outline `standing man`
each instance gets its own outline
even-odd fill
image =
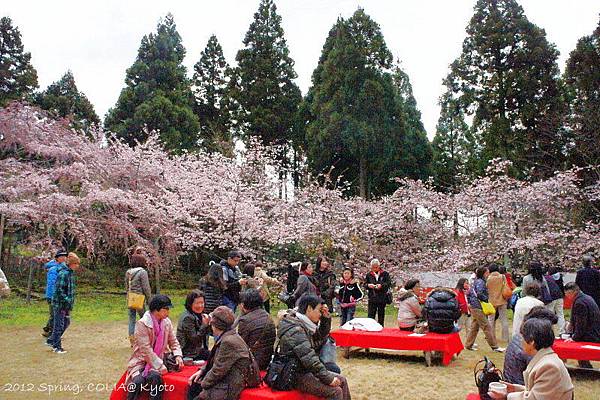
[[[322,256],[319,256],[316,261],[316,272],[315,276],[318,290],[322,299],[324,300],[329,310],[334,310],[333,305],[333,301],[336,282],[336,276],[331,270],[330,265],[326,257]]]
[[[235,314],[235,312],[240,301],[240,295],[241,287],[247,284],[247,279],[242,278],[242,274],[238,266],[241,260],[241,254],[238,250],[233,250],[228,253],[227,260],[221,260],[220,265],[223,275],[223,279],[226,285],[226,288],[223,292],[222,300],[224,305],[230,308]]]
[[[565,297],[569,298],[573,300],[573,304],[571,312],[571,317],[568,330],[572,335],[570,340],[578,342],[587,342],[600,343],[600,309],[591,296],[582,292],[576,283],[570,282],[565,285]],[[580,367],[585,368],[592,368],[590,361],[578,361]]]
[[[588,254],[583,257],[583,268],[577,271],[576,280],[575,282],[582,292],[592,297],[598,306],[600,307],[600,271],[593,268],[594,259],[593,256]]]
[[[80,263],[79,257],[74,253],[70,252],[67,257],[66,264],[60,264],[57,270],[57,274],[54,293],[52,299],[52,306],[54,314],[54,322],[52,334],[46,343],[52,347],[55,353],[62,354],[67,353],[62,347],[62,336],[70,324],[70,314],[73,308],[75,295],[75,282],[73,273],[79,269]]]
[[[58,269],[66,261],[68,253],[63,250],[59,250],[55,255],[54,259],[44,264],[47,274],[47,283],[45,295],[49,309],[49,317],[45,327],[44,326],[42,336],[48,338],[52,333],[54,320],[52,304],[52,300],[55,288],[55,285]]]
[[[377,319],[380,325],[384,326],[385,308],[389,301],[387,293],[391,286],[391,281],[389,273],[381,269],[380,261],[375,258],[370,261],[371,271],[365,276],[365,287],[368,292],[368,317],[375,319],[375,315],[377,314]]]

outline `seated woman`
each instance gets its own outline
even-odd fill
[[[422,310],[418,298],[415,294],[414,291],[419,288],[419,280],[415,279],[409,279],[399,293],[398,325],[400,330],[413,331],[418,321],[422,315]]]
[[[195,289],[188,294],[185,304],[185,309],[179,319],[177,327],[177,338],[182,349],[183,357],[198,360],[207,360],[210,353],[208,348],[209,319],[208,315],[203,313],[205,306],[205,297],[202,291]]]
[[[525,370],[532,357],[525,353],[523,347],[523,339],[519,332],[513,335],[513,336],[506,349],[504,364],[504,377],[506,381],[515,384],[525,385],[525,382],[523,376]],[[523,323],[532,318],[546,319],[553,324],[557,324],[558,318],[554,313],[543,306],[535,306],[524,318]]]
[[[218,306],[210,315],[211,319],[210,324],[215,338],[215,342],[206,365],[200,369],[190,377],[187,400],[237,400],[245,386],[246,377],[250,372],[250,350],[240,335],[232,329],[235,318],[232,310],[225,306]]]
[[[128,389],[127,400],[137,400],[143,389],[149,390],[149,400],[161,400],[164,389],[162,375],[168,371],[162,360],[168,347],[172,351],[180,368],[183,367],[182,353],[171,322],[169,318],[169,311],[172,306],[171,300],[167,296],[158,294],[150,300],[149,309],[135,325],[133,353],[129,360],[127,372],[126,383]]]
[[[453,290],[441,287],[437,287],[427,297],[423,311],[423,317],[427,322],[428,328],[430,332],[445,334],[458,331],[456,324],[461,315],[459,305],[456,294]]]
[[[493,399],[521,400],[532,399],[557,400],[572,400],[574,395],[574,388],[568,372],[563,362],[552,349],[554,341],[554,334],[551,323],[547,319],[531,318],[522,324],[520,332],[523,338],[523,348],[525,353],[533,357],[524,372],[525,386],[507,383],[507,394],[489,391],[488,395]]]

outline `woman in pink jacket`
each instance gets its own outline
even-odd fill
[[[164,355],[170,350],[176,358],[179,368],[183,368],[182,352],[171,322],[169,318],[169,311],[172,306],[171,300],[166,295],[154,295],[149,304],[149,309],[136,324],[135,328],[133,353],[129,360],[128,365],[126,383],[128,387],[127,400],[137,400],[143,388],[149,389],[149,400],[161,400],[164,388],[162,376],[168,371],[163,361]],[[131,383],[135,386],[130,388]]]

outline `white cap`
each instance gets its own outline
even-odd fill
[[[380,261],[376,258],[375,258],[371,260],[370,264],[371,266],[376,265],[380,265]]]

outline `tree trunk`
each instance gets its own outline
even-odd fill
[[[4,214],[0,214],[0,266],[3,266],[3,254],[2,249],[3,251],[3,246],[4,232],[5,218]]]
[[[31,259],[29,262],[29,272],[27,286],[27,290],[26,301],[29,306],[30,302],[31,304],[32,279],[33,281],[33,265],[34,263]]]
[[[359,194],[361,198],[366,199],[367,199],[366,182],[367,179],[366,174],[367,163],[365,158],[362,154],[360,157],[359,166]]]
[[[459,237],[459,233],[458,214],[458,210],[456,210],[454,214],[453,223],[453,231],[454,241],[457,241]]]

